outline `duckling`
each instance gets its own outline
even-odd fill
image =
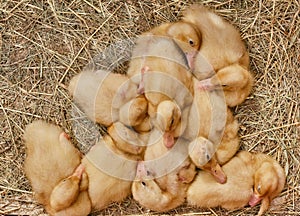
[[[180,136],[183,132],[184,131],[182,127],[183,127],[181,116],[181,111],[177,104],[170,100],[167,100],[160,102],[157,108],[156,116],[154,125],[165,134],[163,136],[165,146],[170,149],[175,143],[175,138]],[[183,119],[183,122],[187,122],[185,121]]]
[[[216,75],[215,75],[210,78],[199,81],[198,87],[199,89],[212,91],[213,90],[223,90],[225,97],[227,105],[231,107],[235,106],[243,102],[247,97],[249,95],[253,85],[253,80],[252,76],[249,71],[237,64],[234,64],[223,68],[218,71]]]
[[[175,185],[178,181],[176,176],[172,174],[173,180],[173,184],[175,189],[173,195],[168,191],[163,191],[155,181],[153,175],[150,171],[143,167],[140,161],[137,168],[137,176],[136,180],[132,183],[132,190],[133,198],[141,205],[152,210],[160,212],[168,210],[174,208],[184,202],[184,197],[182,193],[178,194],[177,193],[182,191],[176,191],[177,185]],[[173,201],[175,193],[179,199],[175,200],[176,202]]]
[[[57,185],[56,185],[51,194],[50,199],[50,206],[56,211],[55,215],[87,215],[91,210],[91,203],[88,194],[87,190],[88,186],[88,179],[83,166],[79,165],[76,169],[72,175],[64,179]]]
[[[115,122],[109,127],[107,131],[108,133],[114,141],[116,147],[125,152],[136,155],[141,155],[144,151],[146,147],[148,139],[149,139],[149,133],[138,133],[135,131],[127,127],[123,124],[120,122]]]
[[[201,33],[195,25],[191,23],[183,21],[177,21],[179,22],[169,23],[165,23],[158,26],[152,29],[148,32],[143,34],[152,34],[160,36],[167,36],[173,38],[178,46],[179,46],[186,56],[188,64],[191,70],[195,69],[194,68],[194,60],[197,53],[201,45]]]
[[[249,203],[252,206],[256,204],[261,200],[265,200],[266,205],[263,202],[258,215],[262,215],[267,209],[271,200],[281,192],[285,183],[285,175],[283,170],[277,161],[268,156],[261,153],[257,154],[252,154],[245,151],[241,151],[227,163],[223,167],[223,169],[227,175],[228,178],[226,184],[218,184],[213,178],[213,177],[206,172],[200,171],[194,181],[189,188],[187,194],[187,200],[190,205],[207,208],[220,206],[226,209],[230,210],[242,208]],[[257,192],[260,191],[259,199],[257,199]],[[253,192],[253,184],[255,188]],[[264,186],[264,193],[262,189]]]
[[[198,85],[199,89],[205,89],[210,90],[214,89],[223,90],[225,95],[227,105],[231,107],[242,103],[250,93],[253,83],[253,77],[249,70],[249,55],[238,31],[229,23],[203,6],[199,5],[193,5],[185,10],[183,14],[183,21],[189,22],[193,24],[198,28],[202,35],[202,41],[200,49],[195,61],[194,74],[200,81]],[[203,64],[204,59],[213,66],[208,68],[207,64]]]
[[[67,208],[70,204],[74,202],[74,199],[78,196],[80,187],[80,183],[82,175],[84,171],[84,167],[80,165],[79,165],[71,176],[68,177],[59,182],[54,188],[50,196],[50,204],[54,210],[58,211]]]
[[[95,211],[100,210],[104,208],[108,205],[113,202],[120,202],[126,198],[127,196],[131,194],[131,185],[134,178],[136,174],[137,160],[141,159],[141,157],[130,154],[125,153],[117,148],[114,142],[110,136],[106,135],[98,141],[91,149],[82,160],[81,164],[82,163],[85,168],[87,174],[89,179],[89,186],[88,191],[89,195],[92,205],[92,209]]]
[[[185,138],[192,141],[194,139],[200,136],[204,137],[212,141],[215,145],[215,146],[219,144],[221,140],[222,134],[224,130],[226,122],[226,118],[227,108],[225,101],[224,96],[222,92],[212,91],[198,91],[197,86],[198,80],[195,78],[192,79],[193,82],[194,94],[192,103],[190,107],[187,123],[183,136]]]
[[[91,211],[91,202],[89,198],[87,190],[88,186],[88,179],[86,173],[84,172],[80,175],[81,171],[77,171],[81,165],[75,170],[74,174],[64,179],[56,186],[51,194],[50,199],[50,206],[52,207],[47,206],[45,207],[50,215],[59,215],[63,216],[74,215],[79,216],[88,215]]]
[[[195,166],[187,157],[187,141],[182,139],[178,139],[175,145],[170,149],[165,146],[161,132],[155,129],[151,133],[147,148],[144,155],[144,161],[139,163],[138,165],[136,178],[132,186],[132,192],[134,199],[144,206],[152,210],[161,212],[170,210],[178,206],[184,202],[188,185],[194,178],[195,174]]]
[[[252,178],[253,173],[252,168],[246,164],[243,159],[244,154],[238,154],[229,161],[229,162],[222,167],[228,178],[226,184],[219,184],[208,172],[200,171],[196,177],[194,181],[190,186],[187,193],[187,200],[190,205],[201,207],[214,207],[221,206],[227,209],[236,209],[245,206],[248,202],[253,192],[253,176]],[[251,154],[245,153],[247,157],[251,157]]]
[[[36,200],[43,205],[44,205],[47,212],[52,215],[56,214],[63,215],[71,215],[75,211],[81,213],[78,215],[88,215],[91,208],[91,204],[85,187],[82,187],[87,184],[85,178],[84,169],[80,166],[81,154],[72,144],[68,135],[59,127],[55,125],[47,123],[38,119],[25,127],[24,138],[26,149],[26,156],[24,166],[25,173],[30,182],[35,195]],[[66,188],[65,185],[70,185],[70,188]],[[64,197],[59,196],[64,193]]]
[[[227,179],[226,175],[222,169],[221,165],[225,164],[227,162],[235,155],[239,148],[239,142],[240,140],[238,134],[239,125],[237,121],[234,117],[231,111],[227,108],[227,115],[225,128],[221,140],[220,144],[215,149],[213,143],[209,140],[203,137],[199,137],[189,144],[189,155],[195,165],[203,170],[210,172],[214,177],[217,182],[224,184]],[[204,154],[207,157],[203,157]],[[207,162],[205,161],[210,160]]]
[[[184,203],[188,184],[194,178],[195,172],[193,164],[186,160],[180,169],[165,176],[155,179],[155,175],[147,168],[145,167],[144,162],[139,162],[137,169],[137,176],[135,180],[132,185],[132,190],[133,198],[139,202],[143,206],[150,209],[155,211],[162,212],[170,210]],[[163,185],[159,182],[164,182]]]
[[[135,84],[139,86],[140,92],[144,94],[149,103],[148,106],[148,113],[152,119],[151,113],[156,113],[156,109],[159,103],[165,100],[175,100],[181,110],[192,102],[191,83],[192,74],[187,70],[185,57],[182,52],[171,39],[152,35],[148,36],[144,35],[138,38],[136,45],[133,50],[132,58],[130,62],[127,74]]]
[[[62,216],[70,216],[68,215],[81,216],[88,215],[91,211],[91,203],[89,199],[88,192],[86,191],[82,191],[84,192],[80,192],[76,201],[76,202],[69,207],[60,211],[56,213],[55,214],[55,215]]]
[[[271,201],[280,194],[284,187],[285,183],[285,179],[286,177],[283,169],[278,163],[278,162],[273,159],[269,156],[261,153],[254,155],[257,160],[254,166],[256,170],[254,177],[254,192],[251,197],[248,204],[252,207],[256,205],[261,201],[261,205],[258,214],[258,216],[262,215],[270,206]]]
[[[137,86],[131,82],[127,76],[123,74],[110,73],[107,71],[97,70],[99,71],[85,71],[73,77],[69,85],[68,89],[70,94],[83,110],[90,119],[105,126],[110,126],[113,122],[118,120],[119,116],[119,109],[125,104],[132,99],[138,96],[137,91]]]
[[[215,157],[215,153],[221,141],[226,122],[226,112],[227,108],[222,94],[214,91],[210,92],[197,90],[197,79],[193,77],[194,91],[194,96],[192,105],[191,105],[183,137],[191,141],[189,145],[189,156],[196,166],[209,172],[214,176],[219,183],[224,183],[226,180],[226,176],[216,158]]]
[[[211,159],[215,152],[217,147],[221,141],[226,122],[226,113],[227,107],[225,103],[223,95],[219,92],[214,91],[210,92],[204,91],[196,91],[197,81],[194,77],[193,79],[194,89],[194,96],[192,104],[190,108],[184,133],[183,133],[182,137],[191,141],[190,146],[195,149],[196,153],[198,162],[197,166],[203,166]],[[209,142],[202,142],[202,138],[209,140]],[[200,153],[203,153],[201,157]]]

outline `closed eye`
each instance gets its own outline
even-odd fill
[[[208,154],[206,154],[206,159],[209,160],[210,160],[210,155]]]
[[[174,123],[174,118],[172,118],[170,123],[170,127],[172,127]]]

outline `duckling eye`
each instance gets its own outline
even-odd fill
[[[222,87],[226,87],[227,85],[226,84],[222,84]]]
[[[170,124],[171,127],[174,123],[174,118],[172,118]]]
[[[257,187],[257,190],[260,194],[261,190],[261,186],[259,184]]]
[[[146,187],[146,184],[143,180],[141,183],[143,187]]]
[[[189,44],[192,46],[194,46],[194,41],[191,39],[189,39]]]

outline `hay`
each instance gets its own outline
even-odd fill
[[[36,119],[45,119],[64,127],[74,138],[71,109],[72,105],[65,88],[69,80],[89,63],[91,59],[110,45],[122,39],[130,39],[144,31],[163,22],[177,20],[182,10],[193,1],[164,0],[90,1],[85,0],[61,1],[49,0],[45,1],[23,0],[21,1],[2,1],[0,5],[0,50],[1,54],[0,65],[0,178],[0,214],[23,215],[38,215],[43,213],[43,208],[33,200],[30,185],[23,172],[24,150],[22,136],[25,125]],[[270,213],[278,215],[300,215],[300,164],[299,137],[300,127],[299,123],[300,73],[299,68],[300,56],[300,35],[299,2],[296,0],[226,1],[208,0],[203,2],[239,28],[250,52],[252,70],[255,76],[255,86],[248,100],[234,110],[241,124],[240,134],[242,138],[241,148],[253,151],[261,151],[275,157],[285,169],[288,175],[286,186],[280,198],[276,199]],[[197,209],[184,205],[167,213],[170,214],[195,215],[252,215],[257,212],[258,207],[229,212],[220,208],[210,209]],[[139,206],[131,197],[120,204],[113,203],[106,209],[96,214],[108,215],[123,214],[146,214],[150,211]]]

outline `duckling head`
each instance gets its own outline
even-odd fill
[[[249,205],[252,207],[258,204],[261,200],[265,199],[269,199],[269,203],[271,201],[270,197],[276,190],[278,186],[278,176],[274,167],[272,163],[268,162],[264,162],[260,167],[255,173],[254,180],[254,191],[249,201]]]
[[[163,139],[164,139],[164,143],[167,148],[171,148],[175,144],[174,137],[176,136],[175,131],[178,126],[180,126],[181,114],[180,108],[174,102],[169,100],[165,100],[158,105],[157,110],[156,120],[156,124],[159,129],[164,132]]]
[[[85,169],[83,165],[79,165],[76,169],[72,175],[62,180],[56,185],[51,194],[50,199],[50,204],[53,209],[57,211],[59,211],[68,207],[76,200],[79,194],[80,190],[80,185],[81,179]]]
[[[203,166],[208,163],[208,162],[213,156],[215,152],[215,149],[213,143],[207,139],[203,137],[198,137],[192,141],[189,145],[189,155],[191,159],[197,167],[199,167]]]
[[[198,29],[194,24],[186,22],[181,21],[171,25],[168,30],[167,33],[169,36],[173,37],[176,43],[179,47],[184,53],[188,62],[188,64],[191,70],[194,70],[194,61],[200,47],[202,39],[202,35]]]

